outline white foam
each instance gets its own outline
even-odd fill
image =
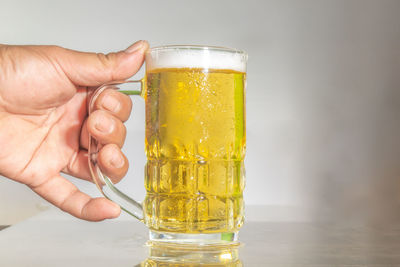
[[[188,49],[172,47],[173,48],[161,49],[150,49],[146,56],[146,68],[149,70],[164,68],[193,68],[216,69],[229,69],[241,72],[246,72],[247,55],[244,53],[232,51],[227,51],[220,49],[209,49],[205,48],[199,49]]]

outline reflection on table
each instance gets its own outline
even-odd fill
[[[220,246],[194,246],[170,244],[148,243],[149,253],[147,259],[137,266],[146,267],[157,267],[161,266],[166,267],[190,267],[194,266],[217,267],[242,267],[243,265],[239,258],[239,244]]]

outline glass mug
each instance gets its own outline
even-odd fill
[[[108,177],[102,173],[97,164],[97,153],[101,147],[93,137],[89,136],[89,164],[93,180],[104,196],[120,205],[122,209],[146,224],[150,230],[150,241],[199,244],[220,244],[237,242],[237,234],[244,221],[244,212],[243,193],[245,182],[244,160],[246,143],[245,120],[245,94],[247,53],[235,49],[206,46],[177,46],[152,47],[145,53],[146,73],[144,79],[112,82],[98,88],[94,94],[89,105],[89,114],[92,112],[95,100],[103,90],[112,88],[118,90],[122,87],[130,89],[120,91],[130,95],[139,95],[144,98],[146,111],[145,146],[147,161],[145,168],[145,186],[147,194],[143,203],[134,200],[116,188]],[[140,84],[140,90],[132,90],[135,84]]]

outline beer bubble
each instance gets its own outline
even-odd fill
[[[201,165],[207,164],[206,163],[206,161],[204,160],[198,160],[197,163]]]

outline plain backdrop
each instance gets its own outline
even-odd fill
[[[377,220],[397,217],[400,190],[400,1],[372,0],[235,1],[231,0],[175,1],[106,1],[102,0],[82,1],[73,0],[63,1],[40,0],[34,1],[0,0],[0,44],[53,44],[84,51],[107,52],[123,49],[136,40],[145,39],[153,46],[172,44],[203,44],[233,47],[247,51],[249,55],[247,93],[247,154],[246,159],[247,179],[245,195],[246,204],[290,207],[299,213],[307,212],[312,219],[335,218],[346,220]],[[128,193],[140,199],[144,197],[143,179],[144,153],[144,101],[136,97],[131,120],[127,123],[128,135],[125,150],[131,162],[131,167],[127,178],[119,184]],[[24,186],[0,177],[0,224],[14,223],[45,208],[47,204]],[[94,196],[99,195],[94,185],[69,177],[80,189]],[[135,77],[140,78],[144,75],[142,70]]]

